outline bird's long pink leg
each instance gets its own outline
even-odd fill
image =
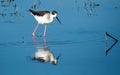
[[[39,26],[38,22],[36,26],[37,27],[35,27],[33,32],[32,35],[34,37],[37,29]]]
[[[44,37],[44,46],[47,46],[46,41],[46,37]]]
[[[44,36],[45,38],[46,34],[47,25],[45,25],[44,32]]]
[[[37,49],[38,49],[39,46],[37,42],[35,37],[32,37],[33,41],[34,44]]]

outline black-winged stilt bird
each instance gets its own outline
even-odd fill
[[[46,32],[47,24],[51,23],[54,19],[55,17],[57,19],[60,24],[61,24],[61,23],[57,16],[57,11],[51,11],[53,12],[47,11],[37,11],[30,9],[29,10],[34,17],[37,21],[38,22],[32,34],[32,36],[35,36],[36,31],[39,25],[40,24],[41,24],[45,25],[44,32],[44,36],[46,36]]]

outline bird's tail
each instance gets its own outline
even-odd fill
[[[33,13],[33,10],[31,9],[28,10]]]
[[[30,9],[29,10],[33,16],[34,15],[36,14],[34,10]]]

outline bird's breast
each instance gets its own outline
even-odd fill
[[[34,17],[37,21],[39,24],[47,24],[52,22],[53,20],[53,18],[48,15],[40,16],[35,15]]]

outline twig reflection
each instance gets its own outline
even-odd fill
[[[41,1],[39,0],[35,1],[37,0],[34,0],[32,7],[32,8],[36,10],[37,7],[38,9],[41,3]]]
[[[84,8],[86,11],[88,15],[89,16],[93,15],[93,8],[100,6],[100,4],[92,1],[93,0],[88,0],[84,1]]]

